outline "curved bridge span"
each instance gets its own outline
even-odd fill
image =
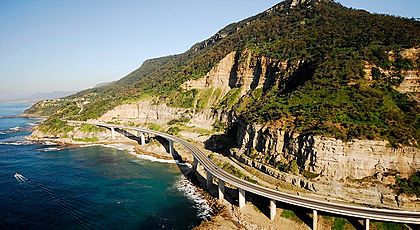
[[[212,184],[213,178],[218,178],[218,183],[219,199],[224,199],[224,182],[238,188],[239,192],[239,208],[245,206],[245,195],[247,191],[270,199],[270,219],[273,219],[276,213],[276,205],[275,201],[278,201],[297,206],[309,209],[313,211],[313,224],[312,229],[316,229],[317,223],[317,211],[358,218],[365,220],[365,228],[369,230],[369,223],[371,219],[374,220],[420,225],[420,212],[385,209],[372,208],[342,204],[313,199],[290,194],[257,185],[236,177],[228,173],[221,169],[212,161],[198,148],[194,145],[182,139],[175,136],[160,132],[142,128],[101,123],[90,123],[86,122],[84,123],[106,128],[111,130],[113,139],[115,136],[115,129],[137,131],[142,135],[145,133],[159,136],[168,140],[170,152],[173,152],[173,142],[177,142],[191,152],[194,158],[194,168],[196,168],[198,163],[203,166],[207,173],[207,183],[209,187]]]

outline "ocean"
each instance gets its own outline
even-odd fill
[[[0,229],[190,229],[196,226],[203,220],[209,218],[210,209],[205,201],[190,182],[184,178],[176,164],[154,162],[138,158],[126,152],[116,149],[100,146],[61,149],[54,146],[36,144],[25,140],[36,120],[21,118],[3,117],[21,114],[31,104],[17,103],[1,103],[0,109]]]

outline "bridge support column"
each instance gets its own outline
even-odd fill
[[[173,141],[172,140],[168,140],[169,146],[168,144],[169,150],[169,154],[172,155],[173,155],[174,151]]]
[[[369,230],[370,226],[370,219],[365,219],[365,224],[364,222],[365,228],[365,230]]]
[[[270,220],[272,220],[273,221],[276,215],[276,202],[274,200],[270,200],[270,208],[269,206],[270,210]]]
[[[140,139],[140,145],[145,145],[146,143],[145,136],[143,132],[138,132],[138,135],[137,135]]]
[[[115,128],[110,128],[111,130],[111,139],[114,140],[116,139],[115,130]]]
[[[206,174],[207,180],[207,188],[209,189],[213,184],[213,175],[209,172],[207,170]]]
[[[199,161],[198,163],[198,161],[194,156],[193,166],[192,167],[192,171],[197,171]]]
[[[219,200],[223,200],[224,198],[224,186],[225,188],[224,184],[224,181],[223,181],[220,179],[219,178],[218,185],[218,192]]]
[[[317,210],[313,210],[312,220],[313,218],[312,230],[317,230],[318,220],[317,222],[318,217]]]
[[[239,207],[240,209],[245,206],[246,201],[245,198],[245,190],[240,188],[239,189]]]

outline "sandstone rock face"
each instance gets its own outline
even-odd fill
[[[231,88],[229,82],[236,60],[236,52],[232,52],[221,60],[216,66],[212,68],[206,76],[197,80],[191,80],[184,83],[181,87],[186,90],[195,89],[202,89],[209,88],[213,87],[222,89],[222,95],[224,96]]]
[[[398,91],[402,93],[420,93],[420,71],[416,70],[412,70],[410,71],[403,71],[402,74],[404,76],[404,80],[397,88]]]
[[[244,154],[233,151],[231,151],[229,155],[244,164],[250,166],[273,177],[299,188],[312,192],[321,198],[328,200],[338,200],[361,204],[369,204],[376,207],[411,210],[418,210],[420,207],[420,198],[413,196],[402,195],[398,196],[394,192],[388,185],[388,183],[353,183],[346,181],[337,181],[319,177],[314,180],[307,179],[297,175],[293,175],[289,173],[283,172],[273,167],[263,163],[257,162]]]
[[[420,98],[418,96],[420,93],[420,72],[418,66],[411,70],[401,70],[400,73],[404,78],[402,83],[396,87],[396,90],[402,93],[413,93],[417,94],[418,102]],[[397,70],[393,69],[387,70],[389,69],[383,69],[373,64],[366,61],[364,64],[365,79],[372,81],[372,68],[376,68],[380,70],[384,74],[388,77],[394,76],[399,74]],[[410,59],[413,63],[416,63],[420,57],[420,48],[411,48],[409,49],[405,49],[400,51],[400,55],[404,58]],[[392,51],[388,54],[390,60],[395,61],[396,57],[396,53]]]
[[[275,128],[241,124],[237,132],[237,144],[244,153],[246,149],[255,149],[258,154],[262,156],[270,156],[267,161],[271,159],[275,162],[288,162],[296,160],[300,168],[320,175],[326,178],[337,181],[349,178],[356,179],[360,179],[378,174],[385,174],[397,171],[403,176],[407,176],[420,169],[420,150],[413,147],[405,147],[398,149],[389,148],[386,141],[358,140],[352,141],[347,143],[336,139],[310,135],[303,135],[295,134],[283,131]]]
[[[146,100],[133,104],[126,104],[118,106],[112,110],[111,110],[106,113],[100,118],[97,120],[104,122],[108,122],[114,119],[122,121],[130,121],[138,123],[148,123],[165,124],[174,119],[187,118],[191,119],[190,124],[200,128],[210,129],[215,120],[212,111],[208,109],[193,113],[188,109],[169,107],[165,104],[157,104],[150,100]]]
[[[183,90],[216,88],[222,89],[222,97],[227,94],[228,91],[235,88],[241,88],[241,96],[242,96],[253,90],[261,88],[265,91],[275,86],[282,88],[282,84],[285,84],[286,80],[291,76],[288,75],[300,67],[301,64],[305,64],[301,61],[292,62],[284,61],[280,62],[269,59],[263,56],[257,56],[247,49],[241,53],[231,52],[214,67],[209,72],[205,77],[195,80],[191,80],[184,83],[181,87]]]

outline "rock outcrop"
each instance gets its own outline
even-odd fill
[[[259,126],[242,124],[238,126],[236,139],[238,147],[245,153],[252,154],[254,158],[261,159],[261,162],[276,165],[276,163],[288,163],[294,160],[297,162],[301,170],[305,170],[329,179],[338,181],[348,179],[360,179],[373,176],[379,174],[383,175],[397,172],[405,178],[409,175],[420,169],[420,149],[412,147],[404,147],[397,149],[389,148],[386,141],[362,140],[357,140],[346,142],[337,139],[311,135],[302,135],[284,131],[278,128],[267,126],[263,127]],[[255,151],[249,151],[249,149],[255,149]]]
[[[115,120],[124,122],[147,123],[165,124],[175,119],[179,119],[186,118],[190,119],[189,124],[194,126],[203,128],[207,129],[211,129],[214,122],[214,114],[210,109],[206,109],[198,112],[193,112],[189,109],[170,107],[163,103],[157,103],[152,100],[145,100],[136,103],[126,104],[118,106],[101,116],[98,120],[104,122],[109,122]]]

